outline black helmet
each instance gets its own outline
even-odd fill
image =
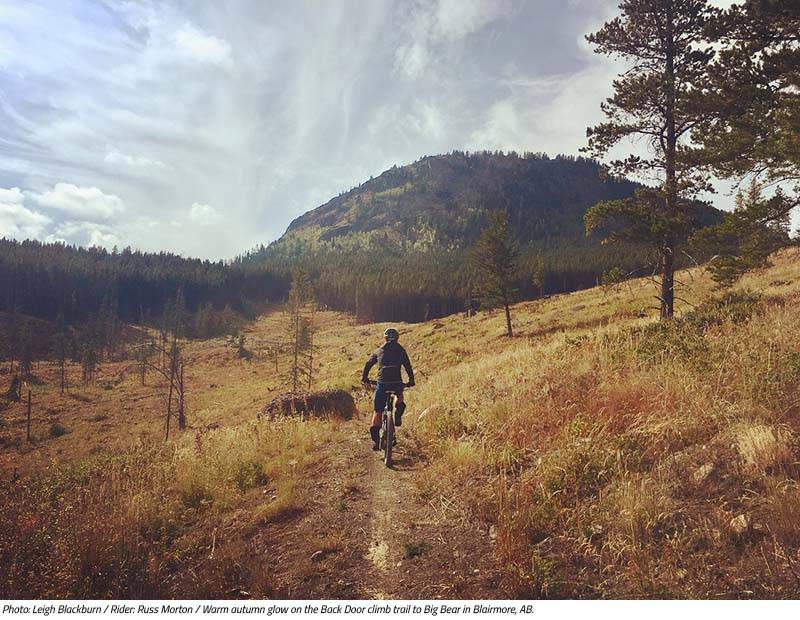
[[[399,333],[396,329],[392,328],[387,328],[384,333],[384,337],[389,340],[398,340],[399,338]]]

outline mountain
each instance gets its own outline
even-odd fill
[[[425,157],[409,165],[392,168],[294,220],[280,239],[241,258],[242,262],[263,265],[286,278],[295,265],[304,264],[316,279],[318,299],[323,303],[373,321],[420,321],[461,311],[474,303],[467,251],[487,222],[487,215],[494,210],[505,210],[522,251],[518,282],[521,298],[530,298],[596,286],[604,272],[617,267],[628,273],[644,272],[650,259],[646,248],[632,246],[604,246],[595,238],[586,238],[583,219],[587,210],[599,201],[631,197],[638,185],[626,180],[602,178],[598,162],[580,157],[491,152],[455,153]],[[709,210],[709,224],[716,220],[713,210]]]
[[[314,247],[324,243],[363,246],[370,239],[391,240],[417,249],[435,247],[462,248],[476,239],[490,210],[506,209],[518,238],[523,243],[560,237],[584,238],[583,216],[588,208],[599,201],[631,196],[637,185],[625,180],[601,180],[599,164],[589,159],[558,156],[552,159],[540,154],[467,153],[455,152],[447,155],[425,157],[412,164],[391,169],[294,220],[277,244],[295,240],[303,241]]]

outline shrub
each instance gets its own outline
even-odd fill
[[[240,462],[237,469],[235,478],[237,486],[242,492],[255,487],[263,485],[267,483],[267,476],[262,462],[258,460],[245,460]]]
[[[428,548],[428,544],[422,540],[417,542],[410,542],[405,544],[405,551],[404,556],[406,559],[410,559],[421,556],[426,552]]]
[[[738,324],[748,321],[763,302],[763,296],[747,291],[732,291],[721,298],[706,301],[685,316],[685,322],[701,330],[705,330],[709,327],[727,322]]]
[[[57,422],[50,425],[49,431],[50,437],[56,438],[64,435],[69,432],[67,428]]]

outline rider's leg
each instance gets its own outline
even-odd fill
[[[370,428],[370,435],[373,442],[373,450],[380,450],[380,435],[381,417],[382,411],[385,405],[386,397],[386,393],[379,384],[375,389],[374,406],[374,412]]]
[[[406,405],[404,401],[402,391],[400,391],[397,394],[395,410],[395,426],[402,426],[402,417],[404,410],[405,412]]]

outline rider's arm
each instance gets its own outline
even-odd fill
[[[407,354],[404,349],[403,354],[403,359],[402,364],[406,371],[409,379],[409,383],[413,385],[414,383],[414,375],[412,366],[409,358]]]
[[[371,369],[377,362],[377,356],[374,352],[365,364],[362,375],[362,382],[366,384],[369,380],[369,373]]]

